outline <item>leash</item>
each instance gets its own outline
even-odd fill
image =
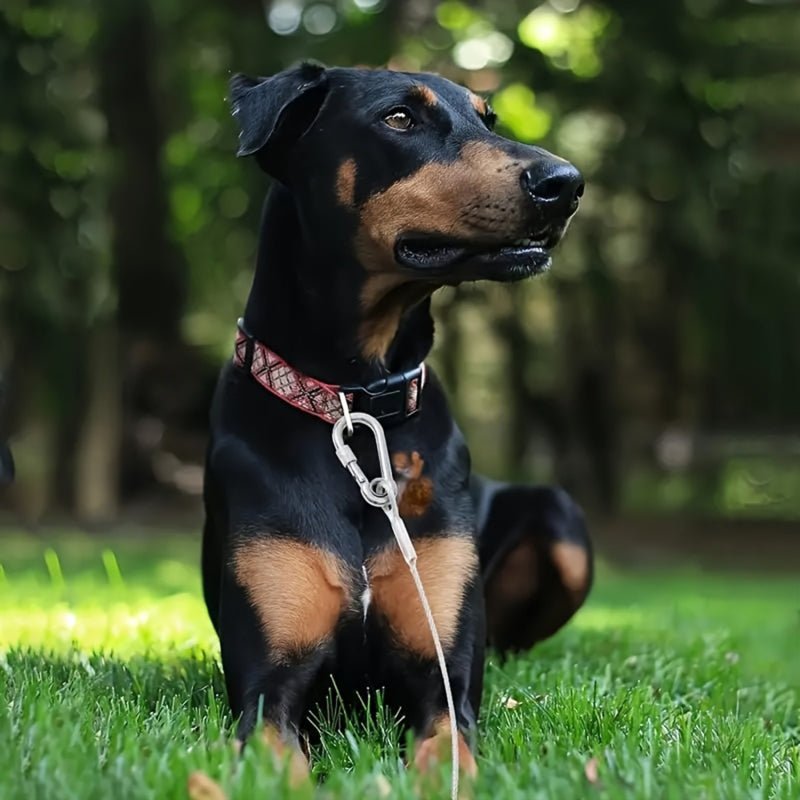
[[[334,423],[332,437],[335,451],[339,460],[356,482],[365,501],[371,506],[381,508],[388,519],[395,538],[413,579],[432,637],[444,686],[450,726],[452,763],[451,800],[458,800],[459,770],[458,729],[452,692],[444,653],[432,613],[417,567],[417,554],[397,506],[397,490],[383,427],[375,416],[362,412],[350,412],[346,398],[340,393],[343,415]],[[352,435],[357,424],[369,429],[374,437],[381,475],[371,480],[364,473],[353,450],[345,441],[345,428],[348,436]]]

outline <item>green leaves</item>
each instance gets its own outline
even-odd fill
[[[493,107],[501,121],[502,126],[508,129],[513,137],[526,142],[533,142],[541,140],[550,130],[552,122],[552,117],[547,111],[537,106],[535,93],[527,86],[521,83],[512,83],[492,96]]]
[[[577,78],[588,79],[597,77],[603,69],[599,49],[611,19],[611,12],[585,4],[572,13],[564,14],[547,4],[542,4],[524,18],[519,24],[517,30],[520,41],[528,47],[541,51],[557,68],[570,70]]]

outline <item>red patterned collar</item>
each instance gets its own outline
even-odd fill
[[[364,411],[373,415],[385,425],[400,422],[418,413],[421,403],[421,395],[425,380],[425,364],[421,364],[416,368],[403,373],[395,373],[365,386],[328,384],[305,375],[288,364],[272,350],[246,333],[241,319],[238,325],[233,362],[238,367],[249,372],[262,387],[296,408],[332,424],[343,415],[342,396],[352,411]]]

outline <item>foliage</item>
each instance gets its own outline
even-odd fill
[[[121,425],[98,438],[123,453],[117,483],[128,500],[155,478],[165,458],[197,463],[200,447],[180,454],[167,434],[203,433],[196,420],[249,289],[264,180],[256,169],[233,158],[234,136],[224,99],[230,71],[269,74],[300,58],[436,70],[492,96],[506,134],[539,143],[577,162],[590,182],[585,202],[549,277],[520,286],[443,292],[438,305],[446,320],[435,359],[450,381],[454,404],[482,465],[500,474],[561,480],[587,501],[615,508],[626,482],[642,465],[672,481],[653,444],[666,429],[783,435],[797,430],[800,404],[800,287],[796,278],[800,238],[793,214],[800,178],[800,18],[791,4],[742,3],[731,0],[553,0],[533,6],[514,0],[467,3],[460,0],[274,0],[265,4],[170,1],[156,4],[8,0],[0,13],[0,74],[5,113],[0,124],[0,356],[15,398],[9,420],[26,498],[14,502],[32,520],[54,506],[75,509],[74,467],[92,435],[87,402],[108,359],[91,346],[122,329],[119,358],[122,369],[101,404],[122,403]],[[147,317],[159,297],[172,297],[178,344],[192,354],[198,378],[170,396],[152,376],[170,373],[169,364],[142,366],[142,354],[152,352]],[[165,199],[161,222],[136,227],[123,202],[137,162],[137,140],[150,137],[157,152],[149,164],[155,208]],[[124,258],[128,242],[165,242],[145,282]],[[147,48],[120,46],[116,24],[135,19]],[[142,95],[110,91],[109,63]],[[140,124],[146,135],[125,143],[119,114]],[[140,430],[155,423],[167,432],[154,446]],[[718,492],[730,467],[717,458]],[[691,481],[694,464],[686,463],[682,476]],[[140,310],[133,326],[126,305]],[[132,53],[147,52],[142,69]],[[773,455],[766,437],[762,457]]]

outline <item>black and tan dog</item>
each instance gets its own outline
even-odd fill
[[[340,397],[383,421],[401,495],[401,510],[417,549],[419,567],[446,653],[461,733],[464,770],[475,772],[471,736],[480,704],[486,642],[504,650],[526,649],[562,626],[583,603],[592,581],[592,557],[581,511],[562,490],[499,485],[470,476],[470,456],[435,374],[420,367],[433,343],[430,295],[439,287],[477,280],[512,281],[543,272],[583,193],[582,177],[572,165],[537,147],[524,146],[493,134],[494,114],[482,99],[437,75],[333,68],[305,64],[266,79],[233,78],[231,104],[241,130],[239,156],[251,155],[275,180],[264,209],[256,273],[232,361],[222,372],[214,401],[205,486],[206,519],[202,564],[206,603],[219,636],[228,697],[244,740],[260,719],[275,746],[295,752],[309,712],[334,683],[344,696],[379,687],[417,735],[416,764],[425,769],[447,738],[445,698],[431,638],[409,574],[382,511],[367,506],[331,446],[331,423],[341,415]],[[374,445],[367,434],[356,433],[350,442],[368,476],[378,475]]]

